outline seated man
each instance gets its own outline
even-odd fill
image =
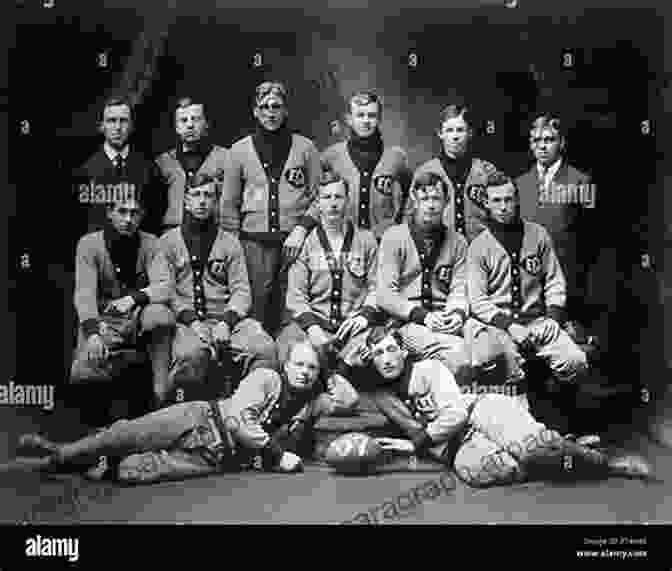
[[[46,470],[56,470],[99,463],[106,466],[108,457],[122,460],[108,464],[118,466],[118,480],[128,483],[150,483],[248,468],[284,472],[295,472],[303,469],[301,455],[310,443],[313,426],[321,415],[330,414],[334,407],[333,396],[320,391],[320,362],[316,350],[308,343],[299,343],[290,349],[289,357],[281,372],[259,367],[244,379],[232,397],[209,402],[195,401],[176,404],[133,420],[122,420],[95,434],[70,443],[56,444],[37,434],[28,434],[21,437],[19,447],[26,452],[46,454],[31,466]],[[101,478],[102,471],[89,471]]]
[[[78,344],[71,370],[71,383],[114,379],[146,348],[141,342],[144,332],[149,336],[147,348],[152,362],[154,394],[162,394],[168,382],[171,342],[175,327],[175,318],[168,305],[172,289],[170,274],[165,258],[159,249],[159,241],[155,236],[138,230],[144,213],[141,194],[130,190],[127,196],[118,196],[107,208],[107,224],[105,229],[84,235],[77,245],[74,303],[80,324]]]
[[[371,230],[358,229],[345,217],[348,201],[348,186],[346,181],[332,171],[326,171],[320,185],[318,205],[320,213],[320,222],[308,235],[298,258],[289,271],[286,307],[290,322],[283,328],[277,339],[281,360],[290,343],[308,338],[314,347],[327,349],[335,343],[340,349],[341,359],[356,354],[356,349],[363,346],[365,331],[378,312],[375,303],[375,282],[377,251],[377,242]],[[341,385],[345,409],[353,408],[357,401],[356,393],[348,381],[334,373],[327,381]]]
[[[170,381],[163,395],[163,399],[176,384],[205,382],[211,357],[217,355],[220,344],[229,344],[245,362],[242,367],[242,377],[258,366],[275,367],[277,358],[275,344],[257,321],[247,317],[252,302],[246,264],[241,244],[233,234],[219,228],[215,217],[218,200],[215,181],[210,175],[198,175],[190,180],[186,191],[184,220],[181,226],[168,231],[160,238],[160,246],[166,257],[176,285],[176,291],[172,303],[178,322],[173,348],[173,363],[170,374]]]
[[[367,342],[373,365],[371,380],[372,399],[378,407],[404,434],[406,438],[377,438],[383,450],[430,459],[454,466],[457,475],[469,485],[479,487],[517,482],[532,478],[549,477],[571,470],[580,475],[644,477],[650,475],[650,468],[644,459],[637,456],[609,456],[606,452],[590,448],[563,437],[535,420],[514,398],[501,394],[476,395],[463,393],[449,370],[438,360],[411,361],[402,346],[398,330],[377,326],[370,331]]]
[[[439,174],[426,173],[416,178],[409,195],[412,206],[410,221],[389,228],[384,234],[380,245],[377,282],[377,305],[395,321],[404,324],[399,331],[405,346],[424,358],[440,359],[456,377],[460,385],[469,383],[472,375],[470,355],[461,334],[467,316],[466,271],[467,240],[452,228],[445,228],[441,218],[447,201],[447,189]]]
[[[573,383],[587,368],[586,356],[563,329],[566,296],[565,279],[547,231],[540,225],[521,219],[517,213],[518,191],[512,180],[501,173],[495,173],[488,179],[486,191],[490,225],[469,245],[467,280],[471,312],[475,319],[470,321],[467,336],[470,340],[475,363],[480,364],[503,357],[500,362],[505,364],[504,378],[511,381],[520,381],[524,376],[521,366],[526,357],[537,355],[548,362],[555,378],[561,383]]]

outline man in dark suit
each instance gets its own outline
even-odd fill
[[[123,97],[112,97],[104,103],[99,129],[105,138],[102,146],[80,167],[75,171],[73,179],[73,190],[78,212],[81,216],[77,229],[78,237],[86,233],[102,230],[106,223],[106,206],[114,203],[118,197],[136,193],[145,196],[146,212],[142,230],[155,234],[160,233],[161,220],[166,209],[165,191],[162,187],[156,166],[139,151],[130,145],[129,140],[133,130],[133,110],[130,102]]]
[[[520,217],[544,226],[550,235],[567,281],[568,310],[571,328],[575,320],[581,320],[584,310],[584,301],[587,297],[588,275],[599,249],[596,238],[597,232],[592,227],[591,219],[596,205],[596,189],[589,176],[569,164],[565,156],[566,136],[559,117],[545,113],[533,121],[530,133],[530,147],[536,162],[531,169],[516,179],[516,184],[519,190]]]

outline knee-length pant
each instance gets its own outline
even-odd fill
[[[500,362],[503,366],[503,376],[505,381],[515,381],[523,378],[522,366],[525,361],[525,357],[509,334],[504,330],[470,319],[465,326],[465,335],[471,348],[472,364],[476,367],[481,367],[489,363]],[[547,319],[542,317],[527,324],[539,338],[531,344],[531,352],[548,363],[554,376],[561,382],[572,382],[587,366],[586,355],[571,338],[567,332],[561,329],[551,336],[541,337]]]
[[[172,348],[172,360],[168,386],[173,387],[176,383],[199,383],[204,382],[208,369],[209,362],[212,357],[212,347],[207,344],[195,333],[191,327],[178,324]],[[231,347],[239,353],[239,357],[249,361],[243,366],[242,377],[258,367],[276,368],[277,364],[277,353],[274,341],[264,330],[259,322],[253,319],[247,318],[238,322],[231,332]],[[204,321],[211,329],[219,323],[215,318]]]
[[[399,329],[404,347],[422,359],[436,359],[441,361],[453,374],[457,383],[461,386],[470,382],[472,375],[471,361],[467,344],[464,339],[456,335],[437,333],[424,326],[408,322]]]
[[[528,459],[542,455],[560,455],[562,451],[560,435],[539,422],[514,398],[504,395],[489,394],[478,398],[472,410],[468,420],[470,427],[455,457],[454,464],[455,471],[460,478],[470,485],[478,487],[522,481],[527,477],[525,464]]]
[[[71,383],[81,383],[93,381],[107,381],[117,377],[131,364],[143,361],[146,357],[146,348],[139,346],[139,338],[141,334],[149,332],[158,327],[175,327],[175,317],[173,313],[167,306],[160,304],[150,304],[142,308],[135,309],[127,316],[117,316],[105,315],[100,318],[99,333],[109,351],[109,357],[102,363],[93,363],[88,359],[87,350],[87,342],[80,328],[77,346],[71,369]]]

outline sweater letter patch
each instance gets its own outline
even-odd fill
[[[378,192],[386,196],[390,196],[392,193],[393,177],[388,175],[379,175],[373,178],[372,185]]]
[[[354,253],[350,253],[348,257],[347,263],[347,267],[349,271],[354,277],[362,279],[366,274],[366,268],[363,256],[360,254]]]
[[[471,184],[467,190],[467,194],[472,201],[484,210],[487,202],[487,192],[485,186],[481,184]]]
[[[448,265],[442,265],[436,268],[435,273],[436,278],[440,283],[446,287],[450,286],[452,275],[452,266]]]
[[[304,188],[306,184],[306,171],[305,167],[297,167],[289,169],[285,172],[285,177],[288,183],[294,188],[298,190]]]
[[[523,266],[526,271],[530,274],[535,276],[539,274],[541,270],[541,261],[539,255],[531,255],[523,260]]]
[[[208,271],[211,276],[219,283],[226,285],[227,283],[227,265],[225,260],[219,259],[211,259],[208,264]]]

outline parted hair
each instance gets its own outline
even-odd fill
[[[469,108],[466,104],[459,102],[454,102],[445,106],[441,111],[439,115],[439,125],[442,125],[446,120],[456,118],[462,116],[465,122],[470,126],[472,125],[472,114]]]
[[[347,195],[349,192],[349,186],[347,180],[345,179],[334,170],[329,163],[323,162],[321,164],[321,175],[319,183],[320,188],[336,183],[342,183],[344,187]]]
[[[557,132],[562,138],[566,135],[560,118],[557,114],[551,113],[543,113],[534,119],[531,124],[530,131],[533,132],[540,129],[548,128]]]
[[[518,196],[518,188],[513,178],[509,176],[500,170],[495,170],[487,175],[486,184],[486,188],[503,186],[507,184],[513,185],[515,191],[515,195]]]
[[[424,172],[417,177],[413,184],[412,191],[415,194],[417,191],[427,187],[432,187],[437,185],[438,182],[444,195],[446,194],[447,190],[446,186],[443,180],[439,174],[432,172]]]
[[[202,102],[198,101],[193,98],[188,96],[184,96],[177,99],[175,106],[175,114],[180,109],[184,109],[193,105],[200,105],[203,109],[203,113],[205,117],[206,114],[206,110],[205,106]]]
[[[218,178],[214,175],[210,173],[202,173],[196,173],[187,178],[187,182],[186,189],[188,192],[190,189],[199,187],[207,184],[212,183],[218,182]]]
[[[377,325],[372,328],[367,336],[365,341],[367,348],[371,349],[372,348],[388,336],[392,336],[399,346],[403,348],[402,339],[397,327],[392,324],[386,325]]]
[[[347,113],[351,112],[353,103],[360,105],[367,105],[373,103],[378,103],[379,111],[382,115],[383,105],[382,98],[378,94],[371,90],[358,90],[350,95],[347,100]]]
[[[129,97],[122,94],[112,96],[108,97],[104,102],[100,114],[100,120],[102,121],[104,118],[104,112],[108,107],[125,105],[129,107],[131,119],[133,119],[134,113],[134,109]]]

